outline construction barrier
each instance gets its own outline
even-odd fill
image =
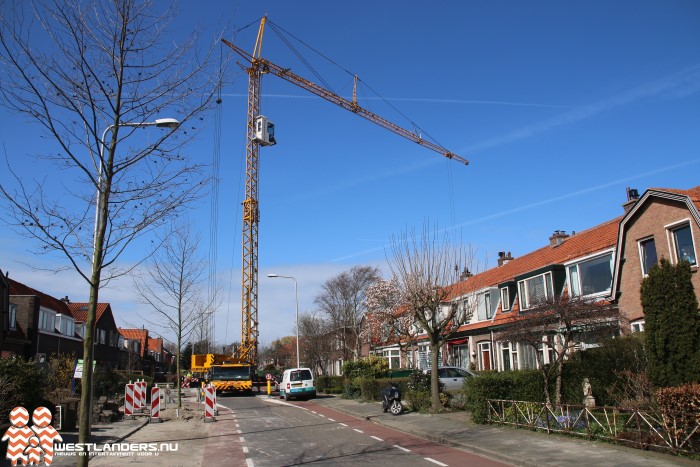
[[[210,386],[213,388],[214,392],[214,415],[216,416],[220,415],[218,413],[217,394],[215,386],[213,386],[210,382]]]
[[[204,393],[205,397],[204,399],[205,411],[205,415],[204,422],[211,422],[215,421],[215,405],[216,389],[212,386],[208,386],[204,388]]]
[[[162,422],[159,416],[160,412],[160,389],[157,385],[151,389],[151,401],[150,422]]]
[[[135,390],[134,384],[130,383],[125,385],[125,392],[124,413],[124,417],[130,417],[130,419],[134,419],[134,396]]]
[[[133,413],[140,411],[143,405],[142,399],[142,395],[140,381],[133,382]]]
[[[141,396],[141,411],[144,412],[148,413],[147,398],[146,394],[147,392],[147,383],[143,378],[140,382]]]

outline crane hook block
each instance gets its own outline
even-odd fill
[[[270,121],[264,116],[257,116],[255,119],[254,137],[254,141],[258,143],[263,146],[267,146],[276,145],[276,140],[274,134],[274,123]]]

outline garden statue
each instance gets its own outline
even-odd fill
[[[586,407],[590,408],[591,407],[595,407],[595,399],[592,394],[592,388],[588,378],[584,378],[583,383],[583,390],[584,398],[583,403]]]

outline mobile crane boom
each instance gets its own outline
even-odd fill
[[[420,135],[399,126],[358,105],[354,92],[352,101],[344,98],[273,63],[261,57],[263,39],[266,17],[262,17],[253,53],[249,53],[227,40],[221,40],[250,65],[246,69],[249,76],[246,157],[246,191],[243,203],[242,276],[242,327],[241,344],[235,356],[238,362],[248,362],[255,366],[257,362],[258,330],[258,224],[259,220],[258,191],[259,147],[261,142],[256,135],[256,124],[260,115],[261,78],[263,74],[272,74],[360,116],[405,138],[451,159],[468,164],[467,160],[438,145],[424,139]],[[262,144],[274,144],[273,140]]]

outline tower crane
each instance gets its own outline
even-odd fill
[[[257,364],[258,326],[258,222],[259,218],[258,195],[258,183],[259,149],[261,145],[266,146],[275,144],[273,124],[260,114],[261,83],[263,74],[272,74],[347,110],[405,138],[453,160],[468,164],[467,160],[430,141],[424,139],[419,135],[387,120],[362,107],[357,103],[356,92],[357,80],[356,76],[352,100],[348,100],[326,89],[291,72],[288,68],[284,68],[262,58],[262,43],[267,16],[261,19],[253,52],[249,53],[229,41],[221,40],[250,65],[246,69],[249,78],[248,85],[247,134],[246,153],[246,189],[243,206],[242,269],[242,329],[241,344],[236,354],[237,359]]]

